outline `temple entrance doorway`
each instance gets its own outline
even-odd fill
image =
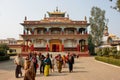
[[[52,44],[52,52],[59,52],[59,45],[57,44]]]
[[[60,52],[61,50],[61,41],[56,39],[57,40],[50,40],[50,51],[53,52]]]

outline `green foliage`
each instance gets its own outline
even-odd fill
[[[119,50],[115,56],[116,59],[120,59],[120,52]]]
[[[105,47],[107,48],[98,48],[96,51],[97,55],[100,56],[113,57],[115,58],[119,56],[120,54],[120,52],[118,52],[116,47],[109,47],[111,48]]]
[[[100,61],[104,62],[115,65],[120,66],[120,59],[116,59],[107,57],[96,56],[95,59]]]
[[[116,47],[112,47],[111,46],[110,51],[112,55],[110,56],[113,56],[115,59],[117,55],[117,48]]]
[[[92,41],[92,37],[93,36],[89,35],[88,40],[88,48],[91,55],[95,55],[95,47]]]
[[[113,57],[114,54],[111,52],[109,53],[109,57]]]
[[[8,55],[6,56],[0,56],[0,61],[3,61],[11,59],[10,58],[10,56]]]
[[[117,0],[116,4],[118,9],[119,9],[120,12],[120,0]]]
[[[91,10],[91,17],[89,18],[91,29],[91,34],[93,38],[93,44],[94,42],[95,46],[99,46],[101,43],[102,38],[103,36],[103,32],[105,25],[105,11],[100,9],[101,8],[95,7],[94,6]]]
[[[9,47],[5,44],[0,44],[0,56],[4,56],[7,55],[7,50],[9,50]]]
[[[99,56],[103,56],[102,51],[101,47],[100,49],[99,47],[96,51],[97,55]]]
[[[6,53],[5,53],[4,49],[1,49],[0,47],[0,56],[5,56]]]
[[[120,12],[120,0],[116,0],[115,3],[116,3],[115,6],[111,6],[111,8],[115,9],[115,10]],[[109,0],[112,2],[114,0]]]
[[[108,56],[109,54],[109,48],[105,47],[107,48],[103,48],[102,51],[102,55],[104,56]]]
[[[112,53],[115,54],[117,53],[117,48],[116,47],[112,47],[111,50]]]

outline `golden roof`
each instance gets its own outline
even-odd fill
[[[109,33],[109,37],[115,37],[117,35],[115,35],[111,33],[110,35]]]
[[[65,14],[65,12],[58,12],[54,11],[56,12],[46,12],[49,14]]]

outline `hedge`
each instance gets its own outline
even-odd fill
[[[120,66],[120,59],[116,59],[108,57],[106,57],[96,56],[95,58],[96,60],[104,62],[115,65]]]
[[[6,56],[0,56],[0,61],[3,61],[11,59],[10,58],[10,56],[8,55]]]

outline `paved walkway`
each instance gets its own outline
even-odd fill
[[[44,76],[42,75],[44,74],[39,74],[39,69],[37,72],[36,80],[120,80],[120,69],[119,67],[115,67],[107,64],[102,63],[98,61],[94,60],[94,57],[80,57],[79,59],[75,59],[74,70],[74,72],[70,73],[68,72],[68,68],[64,68],[62,72],[63,73],[58,73],[56,68],[55,71],[55,72],[49,74],[51,75],[46,77]],[[13,62],[13,59],[12,59],[8,61],[0,62],[0,80],[23,80],[23,78],[15,78],[14,73],[15,66]]]

